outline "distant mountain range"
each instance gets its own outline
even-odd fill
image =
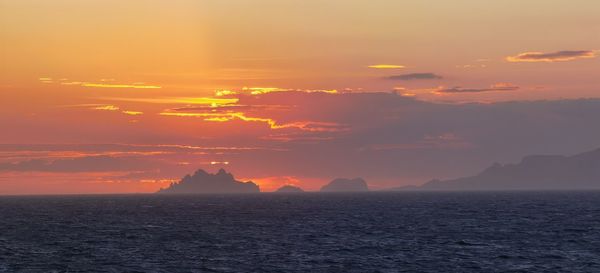
[[[176,183],[173,183],[167,188],[159,190],[158,193],[165,194],[196,193],[253,193],[260,192],[259,186],[250,181],[246,182],[243,182],[235,180],[232,174],[225,171],[226,170],[221,169],[215,174],[210,174],[200,169],[192,175],[187,175],[180,181]]]
[[[508,164],[504,165],[496,163],[477,175],[468,177],[449,180],[432,180],[420,186],[412,186],[396,188],[394,190],[566,190],[589,189],[600,189],[600,149],[571,156],[551,155],[542,155],[526,156],[519,164]]]

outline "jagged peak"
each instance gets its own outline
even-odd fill
[[[205,176],[210,174],[208,173],[202,169],[199,169],[195,171],[193,175],[194,176]],[[188,174],[187,176],[189,176]]]

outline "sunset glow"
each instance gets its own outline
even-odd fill
[[[600,1],[575,0],[566,5],[557,1],[478,1],[472,0],[430,1],[285,1],[275,0],[245,1],[81,1],[67,0],[45,1],[0,0],[0,194],[60,193],[152,192],[200,168],[213,172],[223,167],[240,177],[255,179],[267,191],[288,184],[314,189],[335,177],[364,177],[375,189],[422,183],[438,177],[455,177],[480,169],[496,161],[511,161],[525,154],[581,151],[600,145],[597,127],[583,122],[595,116],[600,92]],[[38,185],[40,177],[48,179]]]

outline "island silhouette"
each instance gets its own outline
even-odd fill
[[[164,189],[160,189],[157,193],[164,194],[198,193],[256,193],[261,191],[258,185],[251,181],[243,182],[235,180],[232,174],[227,172],[223,169],[220,169],[216,174],[211,174],[199,168],[193,175],[187,175],[178,182],[177,183],[173,183],[168,187]]]
[[[462,178],[447,180],[432,180],[420,186],[409,186],[396,188],[396,190],[518,190],[569,190],[600,189],[600,148],[592,151],[571,156],[555,155],[538,155],[526,156],[517,164],[504,164],[495,163],[477,175]]]
[[[160,194],[187,194],[210,193],[256,193],[260,192],[260,187],[252,181],[243,182],[236,180],[232,174],[223,169],[219,169],[218,173],[211,174],[201,169],[199,169],[191,175],[184,176],[180,181],[172,183],[167,188],[162,188],[155,193]],[[360,178],[349,179],[343,178],[338,178],[321,187],[320,192],[360,192],[369,191],[367,184],[364,179]],[[301,193],[305,192],[302,188],[291,185],[285,185],[274,191],[280,193]]]
[[[364,179],[360,178],[349,179],[343,178],[337,178],[320,188],[320,192],[356,192],[369,191],[367,184]]]
[[[281,193],[297,193],[306,192],[301,188],[296,186],[290,185],[284,185],[276,190],[276,192]]]

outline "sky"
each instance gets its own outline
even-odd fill
[[[373,190],[422,183],[435,178],[452,178],[472,174],[496,162],[514,162],[529,154],[573,154],[600,147],[600,15],[600,2],[583,0],[478,1],[472,0],[441,1],[331,0],[318,1],[270,0],[175,0],[171,1],[59,0],[0,0],[0,194],[120,193],[153,192],[200,168],[211,172],[223,167],[240,179],[256,181],[265,192],[290,183],[312,191],[336,177],[364,177]]]

